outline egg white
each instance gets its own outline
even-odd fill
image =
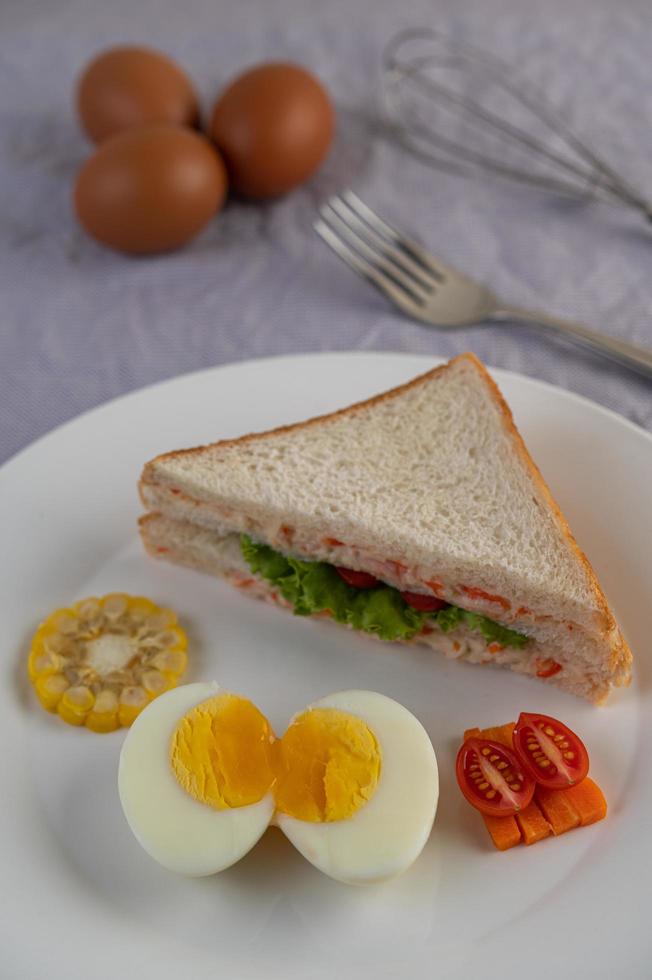
[[[322,872],[343,883],[362,884],[386,880],[406,870],[420,854],[428,839],[435,817],[439,792],[438,768],[432,743],[420,722],[404,707],[392,699],[374,692],[351,690],[330,695],[312,704],[311,708],[332,707],[362,718],[374,734],[381,749],[381,774],[375,793],[361,809],[345,820],[321,823],[303,821],[279,812],[273,820],[303,856]]]
[[[274,800],[271,792],[257,803],[233,809],[217,810],[192,798],[178,783],[170,764],[170,743],[174,730],[184,715],[197,705],[223,691],[216,682],[186,685],[169,691],[152,701],[134,722],[123,744],[119,763],[118,788],[124,814],[135,837],[149,855],[169,870],[190,876],[211,875],[230,866],[242,858],[258,841],[270,823],[274,812]]]

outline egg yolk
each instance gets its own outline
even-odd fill
[[[274,794],[277,811],[307,822],[331,822],[349,818],[373,796],[380,778],[381,752],[374,734],[361,718],[333,708],[312,708],[297,716],[282,738],[277,740],[266,718],[250,701],[231,694],[220,694],[198,705],[183,717],[173,734],[170,747],[170,759],[173,772],[182,788],[196,800],[220,810],[244,806],[258,802],[271,790]]]
[[[172,736],[170,756],[173,771],[182,788],[198,801],[220,810],[244,806],[258,802],[267,794],[275,779],[272,763],[272,749],[274,734],[267,720],[251,701],[229,694],[219,694],[198,705],[183,717]]]
[[[275,761],[277,780],[275,791],[276,804],[279,811],[304,821],[315,822],[339,821],[350,817],[370,799],[375,791],[380,776],[381,756],[376,738],[364,721],[357,717],[333,708],[312,708],[297,716],[280,741],[276,744]]]

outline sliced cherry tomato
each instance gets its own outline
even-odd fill
[[[457,755],[456,768],[457,781],[464,796],[470,804],[484,813],[497,816],[513,815],[523,809],[531,802],[535,788],[535,780],[524,771],[516,754],[504,745],[490,740],[472,738],[464,742]]]
[[[406,591],[401,591],[400,595],[407,604],[416,610],[426,612],[437,611],[449,605],[445,601],[434,596]]]
[[[370,588],[378,584],[379,580],[371,574],[362,571],[358,571],[338,566],[334,566],[336,571],[345,582],[355,588],[364,589]]]
[[[547,659],[539,663],[539,664],[536,674],[538,678],[548,678],[554,676],[562,670],[562,666],[557,662],[551,659]]]
[[[541,714],[521,713],[513,734],[513,745],[522,765],[533,778],[543,786],[550,789],[562,789],[579,783],[587,775],[589,767],[589,759],[587,751],[581,739],[563,723],[551,717]]]

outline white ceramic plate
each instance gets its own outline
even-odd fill
[[[242,596],[220,582],[149,560],[138,543],[136,482],[143,461],[162,451],[262,429],[325,412],[394,385],[434,365],[433,359],[393,354],[329,354],[244,363],[186,376],[128,396],[77,419],[30,447],[0,471],[0,497],[4,518],[0,582],[3,628],[0,718],[2,752],[0,970],[7,978],[97,980],[131,977],[182,980],[222,977],[345,978],[418,977],[501,978],[649,976],[649,904],[652,726],[648,653],[652,588],[652,438],[636,427],[582,399],[526,378],[495,371],[529,447],[593,562],[638,659],[633,685],[601,710],[517,675],[447,662],[420,649],[376,644],[327,624],[299,620]],[[256,701],[280,732],[293,713],[322,695],[350,686],[379,690],[403,702],[423,721],[436,747],[441,773],[440,805],[433,834],[421,858],[404,876],[385,885],[359,890],[335,883],[309,866],[277,831],[270,831],[240,864],[216,877],[188,881],[163,871],[140,849],[124,821],[117,796],[116,769],[123,733],[101,736],[70,728],[38,708],[25,678],[25,658],[31,633],[45,613],[76,598],[114,590],[145,594],[179,610],[191,636],[193,656],[187,680],[213,678]],[[511,721],[523,708],[558,715],[581,733],[591,750],[592,772],[610,800],[608,821],[531,847],[494,852],[477,814],[460,798],[452,766],[463,727]]]

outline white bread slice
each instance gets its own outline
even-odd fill
[[[273,431],[161,456],[146,464],[139,487],[145,506],[177,521],[189,522],[222,536],[242,530],[280,550],[373,572],[390,584],[416,591],[433,592],[456,604],[480,612],[532,635],[542,632],[561,648],[591,646],[591,660],[582,657],[592,688],[627,682],[631,656],[590,566],[578,546],[515,427],[510,412],[492,379],[474,356],[467,353],[401,387],[337,413]]]
[[[478,633],[463,626],[448,634],[436,628],[426,634],[415,637],[411,642],[427,646],[449,658],[479,664],[507,667],[520,673],[536,676],[541,664],[554,660],[562,666],[560,673],[549,678],[550,682],[598,704],[609,694],[610,683],[595,666],[600,664],[598,641],[584,634],[573,639],[562,648],[548,635],[545,627],[539,627],[538,635],[523,649],[489,647]],[[223,537],[218,533],[187,522],[175,521],[160,514],[150,513],[140,518],[140,531],[146,549],[153,557],[170,561],[226,580],[248,595],[288,609],[289,605],[271,585],[251,572],[241,552],[238,535],[232,533]]]

